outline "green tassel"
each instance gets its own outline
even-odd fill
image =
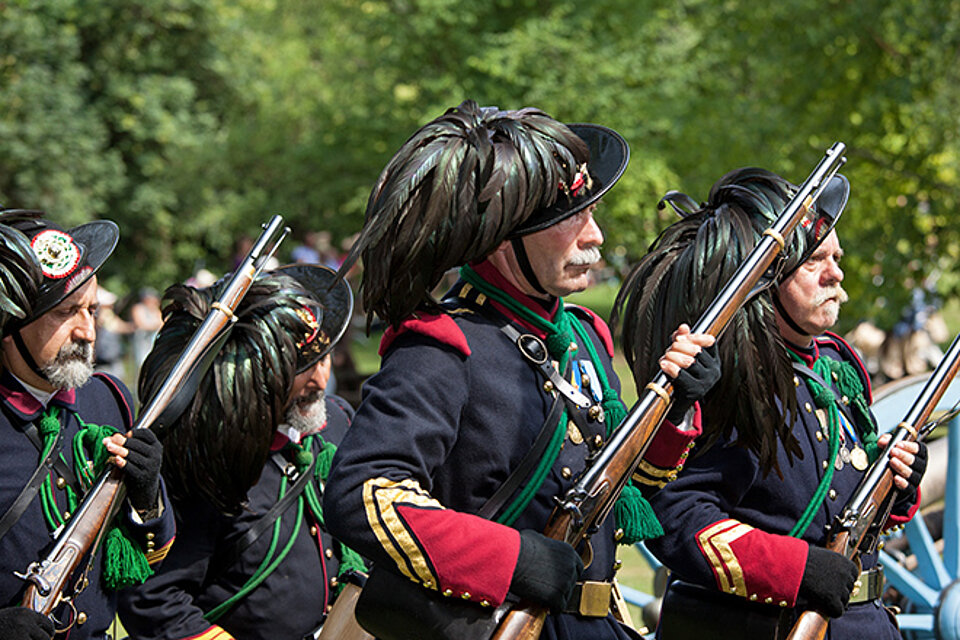
[[[656,538],[662,536],[664,532],[648,501],[644,498],[639,489],[631,484],[627,484],[624,488],[614,507],[614,511],[617,525],[623,532],[623,537],[619,540],[619,544],[628,545],[644,540]]]
[[[345,545],[339,543],[341,552],[340,557],[340,563],[337,576],[341,576],[350,571],[365,573],[367,570],[365,563],[359,554]],[[346,585],[346,581],[340,580],[336,590],[337,596]]]
[[[615,389],[608,387],[603,390],[602,406],[603,406],[608,435],[623,421],[627,414],[626,408]]]
[[[56,435],[60,431],[59,412],[58,408],[54,407],[49,407],[41,417],[38,430],[41,437],[45,442],[47,437]]]
[[[317,456],[316,474],[320,479],[325,481],[329,474],[331,467],[333,458],[336,452],[337,448],[333,443],[328,442],[324,442]]]
[[[115,591],[131,586],[141,584],[154,573],[145,555],[138,545],[119,527],[115,526],[107,532],[104,542],[103,565],[103,579],[104,585],[108,590]]]

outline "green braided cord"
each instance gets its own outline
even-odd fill
[[[837,401],[834,393],[813,380],[805,377],[805,381],[812,394],[815,404],[820,408],[826,408],[829,434],[829,455],[827,459],[829,463],[817,488],[797,522],[788,534],[790,537],[800,538],[810,525],[817,511],[821,506],[827,495],[834,473],[834,466],[833,462],[836,458],[839,450],[839,413],[836,405]],[[829,358],[819,358],[812,367],[813,371],[826,380],[830,375]],[[802,362],[799,356],[788,350],[789,355],[797,361]]]
[[[115,591],[128,587],[141,584],[154,573],[140,547],[132,538],[125,528],[119,525],[114,525],[108,531],[104,540],[103,569],[102,573],[104,586],[108,589]]]
[[[40,420],[38,431],[43,443],[43,448],[40,459],[46,459],[54,445],[61,428],[59,420],[59,407],[49,407],[43,414]],[[41,485],[40,493],[42,513],[50,531],[54,531],[65,522],[56,504],[52,483],[51,474],[48,473]],[[77,497],[72,487],[68,486],[64,488],[67,501],[67,509],[71,514],[75,511],[77,504]]]
[[[317,478],[325,482],[329,474],[333,458],[336,452],[337,448],[333,443],[327,442],[320,438],[322,442],[321,450],[317,455],[317,463],[315,473]]]
[[[849,363],[839,361],[823,356],[829,361],[831,372],[836,374],[836,384],[842,395],[846,396],[850,401],[850,406],[854,410],[856,423],[860,430],[865,450],[871,463],[876,460],[880,453],[878,443],[877,425],[866,401],[865,389],[856,368]]]
[[[102,440],[120,431],[116,428],[108,425],[98,425],[84,422],[74,411],[74,416],[80,426],[79,430],[73,439],[73,451],[77,476],[85,490],[91,487],[99,473],[102,469],[111,455],[103,444]],[[92,451],[92,466],[86,455],[86,451]]]
[[[264,558],[256,570],[238,592],[204,615],[209,622],[214,623],[237,602],[248,594],[270,574],[288,552],[298,533],[302,521],[304,500],[300,495],[298,502],[297,520],[294,532],[277,561],[271,567],[271,561],[279,541],[282,515],[277,518],[273,525],[273,532],[270,545]],[[285,474],[282,479],[278,497],[278,502],[285,495],[287,487],[287,479]]]
[[[559,370],[564,371],[572,353],[568,347],[573,341],[572,331],[579,336],[597,373],[602,391],[602,401],[608,437],[627,415],[626,408],[615,389],[611,386],[600,358],[580,319],[566,311],[562,298],[558,299],[558,307],[553,324],[532,311],[498,288],[482,279],[470,266],[463,266],[460,271],[461,277],[490,298],[502,304],[532,324],[547,332],[547,348],[551,355],[560,361]],[[627,544],[662,535],[663,530],[648,502],[636,488],[628,485],[614,506],[618,527],[625,532],[620,543]],[[528,482],[515,499],[496,520],[502,524],[512,525],[542,486],[548,471],[556,463],[566,432],[567,413],[565,409],[545,454]]]
[[[566,427],[568,419],[567,409],[564,408],[557,426],[542,459],[527,483],[521,490],[517,497],[495,521],[511,527],[542,486],[548,472],[553,466],[561,450],[566,434]]]

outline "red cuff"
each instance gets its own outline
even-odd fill
[[[904,525],[912,519],[918,510],[921,502],[921,491],[919,487],[917,487],[917,493],[915,502],[910,507],[905,515],[890,514],[885,523],[883,529],[886,530],[898,526]]]
[[[693,417],[691,423],[692,429],[688,431],[681,431],[678,427],[668,420],[664,421],[656,433],[644,456],[644,460],[660,468],[674,468],[682,465],[686,458],[686,453],[693,444],[694,440],[702,433],[702,417],[699,403],[695,403]]]
[[[807,542],[787,536],[771,534],[732,519],[726,519],[713,524],[697,532],[697,542],[704,557],[714,574],[718,589],[756,601],[775,604],[785,607],[795,605],[809,549]]]
[[[425,509],[407,505],[398,505],[395,510],[403,520],[406,529],[412,533],[427,559],[433,567],[439,583],[436,588],[442,594],[497,606],[503,602],[509,589],[519,554],[520,539],[518,530],[472,515],[448,510]]]

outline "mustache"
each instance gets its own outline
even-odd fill
[[[602,253],[598,247],[590,247],[586,249],[579,250],[572,254],[569,260],[569,264],[576,266],[585,266],[594,264],[600,261],[602,257]]]
[[[56,357],[54,363],[58,365],[66,364],[72,361],[92,362],[93,358],[93,346],[92,342],[82,340],[69,343],[62,346],[58,352]]]
[[[847,302],[849,298],[847,293],[839,283],[822,289],[814,296],[814,302],[815,306],[821,305],[831,299],[836,298],[840,304]]]

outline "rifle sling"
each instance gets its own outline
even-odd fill
[[[59,463],[63,464],[58,457],[62,435],[61,431],[57,436],[54,444],[46,456],[39,464],[28,481],[14,501],[0,519],[0,540],[13,527],[39,492],[40,486],[51,470]],[[35,445],[40,445],[36,427],[31,423],[27,429],[28,436]],[[73,477],[72,473],[68,476],[64,475],[65,478]]]
[[[225,541],[227,550],[211,563],[211,569],[208,573],[208,578],[218,575],[239,559],[240,555],[256,541],[299,497],[314,474],[313,472],[316,461],[314,460],[309,467],[300,473],[295,483],[273,507],[251,525],[245,532]],[[275,452],[272,457],[273,462],[280,468],[281,472],[285,474],[289,463],[279,452]]]

